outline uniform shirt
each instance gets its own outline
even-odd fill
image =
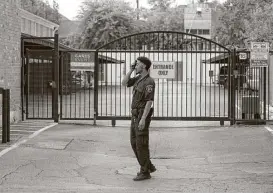
[[[154,101],[155,83],[153,79],[148,74],[142,78],[140,77],[142,76],[137,76],[133,78],[130,78],[127,84],[127,88],[128,87],[134,86],[133,91],[133,96],[131,108],[133,109],[138,108],[145,108],[146,102],[149,101]]]

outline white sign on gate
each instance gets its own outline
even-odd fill
[[[267,42],[251,42],[251,46],[250,61],[250,66],[253,67],[266,67],[268,66],[269,58],[269,43]]]
[[[150,68],[150,75],[152,78],[159,79],[174,79],[175,77],[175,62],[165,61],[154,61],[153,60],[152,65]]]

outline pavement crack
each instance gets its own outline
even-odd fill
[[[81,166],[79,163],[79,161],[74,155],[73,157],[72,153],[70,153],[70,157],[71,157],[75,160],[78,167],[79,168],[73,169],[77,174],[78,176],[76,177],[80,177],[84,179],[87,184],[91,184],[91,183],[88,179],[88,178],[84,176],[84,175],[80,173],[79,169],[83,168],[85,166]]]
[[[6,181],[8,177],[15,173],[20,169],[29,165],[33,163],[32,162],[28,162],[30,163],[23,164],[19,166],[14,170],[6,174],[1,178],[2,182],[1,185]]]
[[[66,150],[66,149],[74,140],[73,138],[72,141],[71,139],[65,147],[64,150]]]
[[[34,177],[39,177],[42,172],[43,172],[45,171],[41,169],[37,175]]]
[[[70,157],[71,157],[75,160],[78,167],[80,168],[84,167],[79,164],[79,160],[74,156],[73,157],[72,153],[70,153]]]
[[[39,173],[35,175],[35,178],[40,176],[40,175],[44,170],[37,167],[36,163],[33,159],[33,161],[31,161],[32,164],[35,168],[36,169],[41,171],[37,172]]]

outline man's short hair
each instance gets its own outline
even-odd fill
[[[141,56],[136,59],[138,60],[144,64],[145,64],[146,68],[147,71],[151,66],[151,62],[150,59],[144,56]]]

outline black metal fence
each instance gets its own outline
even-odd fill
[[[237,122],[250,122],[264,122],[271,119],[270,104],[269,100],[271,88],[270,87],[270,65],[263,67],[260,66],[256,67],[251,66],[250,61],[250,51],[236,51],[236,57],[234,70],[235,102],[235,118]],[[244,56],[239,57],[243,54]]]
[[[60,119],[64,120],[68,120],[87,119],[92,120],[94,117],[94,65],[94,52],[88,51],[70,51],[68,52],[64,52],[61,54],[60,71],[61,71],[60,78]]]
[[[10,91],[11,90],[7,89],[0,88],[0,93],[2,96],[2,143],[5,143],[10,142]]]
[[[121,85],[122,79],[138,56],[146,56],[150,58],[153,64],[149,73],[154,79],[156,84],[153,120],[189,120],[220,121],[221,125],[225,121],[229,121],[233,124],[240,121],[263,121],[271,119],[269,102],[270,96],[270,67],[251,68],[249,60],[250,56],[250,51],[230,50],[213,41],[191,34],[181,32],[161,31],[134,34],[112,41],[96,50],[76,50],[62,51],[59,58],[58,41],[55,35],[54,40],[54,49],[45,51],[41,50],[27,50],[23,56],[23,75],[23,79],[26,98],[21,102],[26,104],[27,118],[52,119],[58,121],[58,113],[63,120],[111,120],[114,125],[116,120],[129,120],[131,115],[130,109],[132,96],[132,88],[126,88]],[[159,69],[160,65],[167,66],[167,69]],[[243,53],[247,54],[244,59],[239,56]],[[60,108],[58,105],[60,99]]]
[[[56,33],[54,37],[22,37],[22,71],[21,69],[22,76],[22,83],[21,87],[22,93],[22,98],[21,102],[24,109],[23,111],[26,115],[26,119],[54,119],[54,121],[58,121],[59,117],[58,106],[59,96],[58,91],[59,93],[59,51],[58,34]],[[50,46],[39,46],[37,43],[38,39],[40,41],[45,41],[48,45],[53,44]],[[22,119],[24,120],[25,115],[22,113]]]
[[[100,48],[96,51],[95,86],[95,110],[97,115],[97,119],[130,119],[130,109],[132,93],[132,89],[125,88],[121,86],[122,79],[131,64],[139,56],[148,56],[152,61],[153,65],[150,72],[156,83],[156,89],[154,106],[155,110],[153,119],[164,120],[197,120],[220,121],[222,122],[230,120],[230,94],[231,87],[228,87],[230,80],[230,71],[227,71],[227,75],[224,80],[219,76],[219,72],[222,68],[230,66],[232,54],[230,50],[210,40],[197,36],[180,32],[173,32],[157,31],[130,35],[114,41]],[[156,70],[156,64],[171,65],[174,71],[160,71]],[[227,59],[212,62],[210,58],[218,58],[220,55]],[[170,76],[164,76],[164,73],[174,73]],[[103,56],[107,59],[102,61],[99,56]],[[117,62],[109,62],[112,58]]]

